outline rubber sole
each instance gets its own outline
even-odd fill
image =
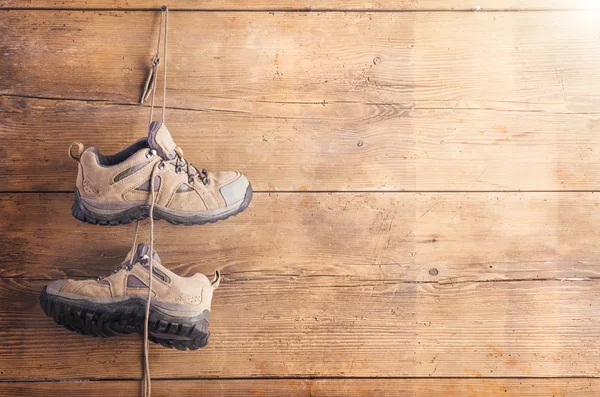
[[[74,300],[55,295],[48,294],[45,286],[40,296],[40,303],[44,313],[58,324],[72,331],[85,335],[96,337],[107,337],[135,333],[144,334],[145,301],[141,299],[132,299],[122,302],[106,304],[99,304],[83,300]],[[151,304],[149,319],[149,340],[165,347],[181,350],[196,350],[207,345],[210,334],[208,330],[209,311],[205,310],[201,315],[191,318],[177,318],[162,313]]]
[[[150,205],[145,204],[128,209],[124,211],[109,215],[96,213],[86,207],[82,202],[79,191],[75,187],[75,199],[72,208],[72,215],[80,221],[105,226],[115,226],[128,224],[132,222],[145,219],[150,216]],[[240,206],[228,212],[212,217],[203,216],[200,211],[197,215],[183,216],[179,216],[171,214],[155,207],[154,212],[154,219],[157,220],[163,219],[172,224],[179,225],[200,225],[208,223],[214,223],[220,220],[224,220],[238,214],[246,209],[252,200],[252,187],[250,184],[246,191],[244,199]]]

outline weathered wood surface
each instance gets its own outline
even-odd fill
[[[218,268],[235,279],[271,274],[287,275],[292,278],[326,275],[358,280],[457,281],[508,279],[534,279],[599,276],[598,260],[599,256],[600,195],[593,193],[408,193],[318,194],[313,193],[281,194],[257,194],[247,211],[224,222],[198,227],[177,227],[159,220],[155,236],[157,250],[169,267],[185,276],[198,271],[211,272]],[[4,194],[0,196],[0,276],[52,279],[67,276],[99,276],[107,274],[120,262],[130,248],[134,225],[110,228],[80,223],[70,215],[73,194]],[[149,233],[147,226],[142,229],[145,236]],[[436,268],[435,277],[428,272]]]
[[[413,0],[405,1],[383,0],[321,0],[317,1],[301,0],[206,0],[201,2],[193,0],[158,1],[130,0],[123,2],[112,0],[27,0],[0,0],[0,8],[32,8],[87,9],[99,8],[104,9],[158,9],[164,4],[168,5],[171,10],[302,10],[306,11],[335,10],[394,10],[398,11],[411,10],[452,10],[456,11],[475,10],[478,5],[481,10],[566,10],[600,8],[593,0],[436,0]]]
[[[491,110],[409,109],[394,105],[336,103],[327,105],[263,103],[244,112],[170,110],[167,116],[168,124],[176,140],[192,163],[213,170],[239,169],[248,175],[255,189],[264,191],[425,190],[491,190],[597,190],[600,179],[600,115],[565,114],[550,112],[522,112]],[[5,97],[0,97],[0,134],[4,141],[0,148],[0,191],[72,191],[76,175],[76,164],[65,154],[71,142],[80,141],[89,146],[96,146],[106,153],[116,152],[147,133],[148,108],[92,102]]]
[[[251,2],[178,0],[170,8],[217,11],[170,13],[168,124],[191,162],[214,169],[237,169],[247,173],[258,192],[250,209],[233,219],[200,228],[183,228],[159,222],[155,244],[165,263],[181,275],[222,269],[225,281],[214,296],[210,346],[197,352],[177,352],[152,345],[151,358],[155,395],[283,395],[502,396],[593,396],[599,394],[600,317],[599,230],[599,182],[600,80],[600,4],[581,0],[517,0],[323,1],[318,3],[266,0]],[[43,194],[0,193],[0,381],[0,396],[132,395],[140,391],[141,341],[137,334],[107,340],[82,337],[57,326],[42,314],[37,297],[49,279],[106,275],[119,263],[129,247],[134,227],[105,228],[79,223],[69,215],[73,194],[56,192],[72,190],[76,167],[66,156],[67,145],[76,139],[111,153],[144,134],[148,109],[136,105],[156,40],[158,14],[145,11],[110,11],[118,8],[145,9],[163,4],[142,1],[0,0],[0,8],[97,8],[90,11],[0,10],[0,138],[0,192],[47,191]],[[377,12],[227,12],[227,10],[372,10]],[[485,12],[392,12],[428,10],[471,10],[478,4]],[[487,12],[569,8],[587,11]]]
[[[297,277],[273,275],[269,277],[249,277],[242,281],[226,280],[215,294],[211,318],[211,341],[207,347],[197,352],[180,352],[158,346],[151,346],[151,369],[155,377],[201,378],[292,377],[300,376],[387,377],[520,377],[597,376],[600,367],[597,358],[600,353],[600,316],[594,308],[600,304],[600,284],[599,280],[581,281],[528,281],[438,284],[406,283],[395,281],[353,281],[331,276]],[[141,372],[141,340],[138,335],[101,339],[81,336],[56,325],[42,313],[38,300],[44,281],[17,279],[0,279],[0,379],[122,378],[129,379],[139,377]]]
[[[569,12],[441,13],[414,12],[338,13],[244,13],[228,12],[206,13],[172,13],[170,18],[168,104],[173,107],[253,112],[266,102],[328,104],[335,102],[445,108],[454,107],[598,113],[600,84],[600,54],[598,44],[600,11]],[[95,100],[134,104],[138,102],[158,33],[158,14],[146,12],[1,11],[0,28],[3,33],[0,51],[3,55],[3,66],[0,70],[0,94]]]
[[[336,397],[356,395],[362,396],[419,397],[423,396],[434,397],[561,397],[592,396],[600,394],[600,381],[595,379],[439,379],[360,379],[328,380],[195,380],[176,381],[156,380],[152,383],[153,397],[172,396],[175,390],[178,397],[244,397],[248,396],[265,397],[300,397],[321,396]],[[105,397],[108,391],[113,397],[128,397],[141,394],[141,383],[134,381],[80,381],[76,382],[59,382],[34,383],[28,382],[0,383],[0,396],[15,397]]]

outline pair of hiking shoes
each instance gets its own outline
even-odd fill
[[[86,335],[105,337],[138,332],[144,336],[144,396],[151,396],[151,380],[149,364],[149,341],[180,350],[194,350],[207,345],[209,336],[208,326],[213,292],[221,282],[218,270],[212,280],[199,273],[189,277],[180,277],[162,265],[160,258],[154,250],[154,219],[163,219],[173,224],[198,225],[225,219],[242,211],[249,205],[252,197],[252,188],[246,177],[238,172],[223,172],[213,173],[195,167],[183,158],[183,152],[174,142],[165,124],[166,102],[168,7],[162,6],[156,54],[151,58],[151,66],[141,99],[142,104],[151,96],[149,136],[135,142],[125,149],[113,155],[103,155],[94,147],[85,150],[81,143],[71,144],[68,155],[79,163],[72,214],[78,220],[93,224],[117,226],[137,221],[133,245],[125,259],[110,276],[92,280],[57,280],[44,287],[40,297],[40,303],[45,313],[67,329]],[[152,121],[155,101],[163,24],[164,19],[162,122]],[[139,221],[150,217],[150,245],[137,243]]]
[[[103,155],[94,146],[83,151],[83,145],[76,143],[69,148],[69,156],[79,162],[72,215],[80,221],[101,225],[122,225],[150,217],[152,226],[154,219],[163,219],[173,224],[198,225],[225,219],[242,211],[249,205],[252,197],[252,188],[246,177],[238,172],[209,172],[204,169],[198,169],[184,159],[182,150],[175,144],[166,126],[159,122],[151,122],[148,137],[141,139],[114,155]],[[110,276],[91,280],[57,280],[44,287],[39,300],[44,312],[57,323],[80,334],[104,337],[133,333],[147,334],[148,340],[171,348],[195,350],[206,345],[209,337],[208,327],[212,295],[221,280],[218,270],[212,280],[199,273],[189,277],[181,277],[166,268],[150,243],[136,245],[137,227],[134,245],[125,259]],[[149,309],[145,308],[150,295]]]

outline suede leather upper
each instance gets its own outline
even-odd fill
[[[242,201],[250,182],[240,172],[207,172],[205,185],[200,177],[190,178],[189,174],[174,164],[177,157],[176,149],[181,153],[180,149],[176,147],[166,126],[161,123],[152,123],[148,139],[137,142],[118,154],[111,156],[102,156],[96,148],[88,148],[80,155],[76,185],[80,193],[81,197],[101,202],[147,202],[150,198],[151,194],[147,186],[153,172],[156,177],[155,184],[157,191],[156,204],[174,210],[192,212],[222,208]],[[115,164],[102,165],[102,160],[110,162],[111,158],[121,158],[125,159]]]
[[[149,246],[145,244],[139,244],[135,253],[130,253],[120,267],[111,275],[99,280],[60,280],[54,282],[54,288],[61,292],[92,298],[113,297],[120,297],[136,295],[146,297],[148,293],[148,285],[150,276],[148,267],[141,264],[141,259],[145,253],[149,253]],[[213,291],[217,287],[204,274],[197,273],[190,277],[181,277],[161,265],[159,256],[155,252],[153,265],[154,269],[153,288],[152,294],[154,298],[166,302],[190,305],[201,305],[203,309],[210,309]]]

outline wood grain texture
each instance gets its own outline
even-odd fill
[[[329,194],[300,193],[296,194],[257,194],[246,212],[226,221],[200,227],[179,227],[158,221],[155,237],[157,250],[169,268],[187,276],[197,271],[212,273],[216,267],[235,280],[274,274],[285,275],[292,279],[325,275],[357,280],[389,280],[446,282],[506,279],[538,279],[600,276],[596,260],[599,256],[600,194],[588,193],[415,194],[410,193]],[[95,276],[106,275],[119,264],[131,247],[134,225],[110,228],[80,223],[70,215],[73,194],[5,194],[0,196],[0,275],[7,277],[45,278]],[[149,229],[146,225],[142,229],[145,239]],[[429,273],[433,267],[438,271],[434,277]]]
[[[153,397],[172,396],[175,389],[179,397],[236,397],[241,396],[274,397],[286,396],[291,397],[337,397],[355,395],[367,397],[383,396],[398,397],[417,397],[421,396],[440,397],[582,397],[600,394],[600,381],[593,379],[439,379],[383,379],[301,380],[197,380],[175,381],[155,380],[152,384]],[[141,384],[135,381],[73,381],[57,383],[53,382],[41,383],[22,382],[0,383],[0,396],[15,397],[105,397],[109,389],[111,397],[129,397],[141,393]]]
[[[234,13],[172,13],[170,18],[168,96],[168,106],[183,108],[225,110],[232,112],[260,107],[264,102],[326,104],[334,103],[393,104],[410,107],[474,108],[599,113],[600,71],[600,54],[597,50],[600,27],[597,23],[600,11],[577,12],[433,13],[420,12],[410,13]],[[23,11],[2,11],[0,21],[3,37],[0,47],[4,64],[0,71],[0,94],[109,101],[120,103],[138,103],[158,34],[158,13],[139,12]]]
[[[499,191],[510,190],[596,190],[600,179],[600,115],[565,114],[550,112],[520,112],[496,110],[408,109],[395,105],[355,104],[285,104],[265,103],[242,112],[170,110],[167,115],[169,128],[188,159],[199,166],[214,170],[240,170],[247,174],[255,189],[265,191],[299,191],[392,190],[396,191],[475,190]],[[80,141],[89,146],[98,146],[103,153],[116,152],[147,133],[148,108],[92,102],[5,97],[0,97],[0,135],[4,139],[0,151],[0,191],[72,191],[76,175],[76,164],[65,154],[71,142]]]
[[[247,395],[338,396],[355,394],[405,396],[593,396],[599,394],[600,300],[598,195],[600,134],[600,5],[590,1],[517,0],[322,1],[315,5],[305,1],[178,0],[169,7],[210,11],[170,13],[168,124],[190,161],[214,169],[236,169],[246,172],[258,190],[250,209],[234,219],[200,228],[182,228],[159,222],[155,246],[168,267],[181,275],[222,270],[225,278],[213,301],[210,346],[197,352],[179,352],[151,346],[151,363],[156,395]],[[0,55],[0,192],[0,272],[0,396],[132,395],[140,391],[141,339],[136,335],[100,340],[68,332],[43,315],[37,297],[49,279],[108,275],[129,249],[133,227],[105,228],[81,224],[69,215],[73,194],[57,192],[73,189],[75,167],[64,155],[69,142],[79,140],[111,153],[144,134],[148,108],[136,106],[157,37],[158,13],[126,10],[159,6],[156,2],[92,0],[84,2],[45,0],[0,0]],[[488,11],[581,9],[577,11],[504,12],[394,12],[415,11],[472,10],[476,4]],[[372,12],[328,12],[341,9]],[[279,12],[288,9],[318,12]]]
[[[600,343],[596,337],[600,331],[600,316],[594,308],[600,304],[600,281],[533,281],[456,283],[450,284],[404,283],[397,281],[355,281],[329,276],[297,277],[271,275],[242,281],[225,280],[215,294],[211,314],[211,340],[208,347],[196,352],[182,352],[153,345],[150,352],[153,377],[203,378],[294,377],[316,376],[321,377],[521,377],[598,376]],[[137,335],[103,339],[81,336],[56,325],[42,313],[38,300],[43,281],[3,278],[0,282],[0,354],[0,378],[18,380],[30,379],[139,378],[141,371],[141,338]]]
[[[207,0],[200,2],[192,0],[176,0],[167,2],[170,10],[302,10],[306,11],[335,10],[395,10],[400,11],[411,10],[474,10],[478,4],[482,10],[559,10],[588,9],[599,8],[593,0],[479,0],[475,2],[468,0],[411,0],[405,1],[383,0],[345,0],[321,0],[317,1],[301,0],[258,0],[254,1],[240,0]],[[123,2],[112,0],[29,0],[25,2],[21,0],[1,0],[0,8],[34,8],[87,9],[99,8],[106,9],[158,9],[166,2],[157,1],[130,0]]]

